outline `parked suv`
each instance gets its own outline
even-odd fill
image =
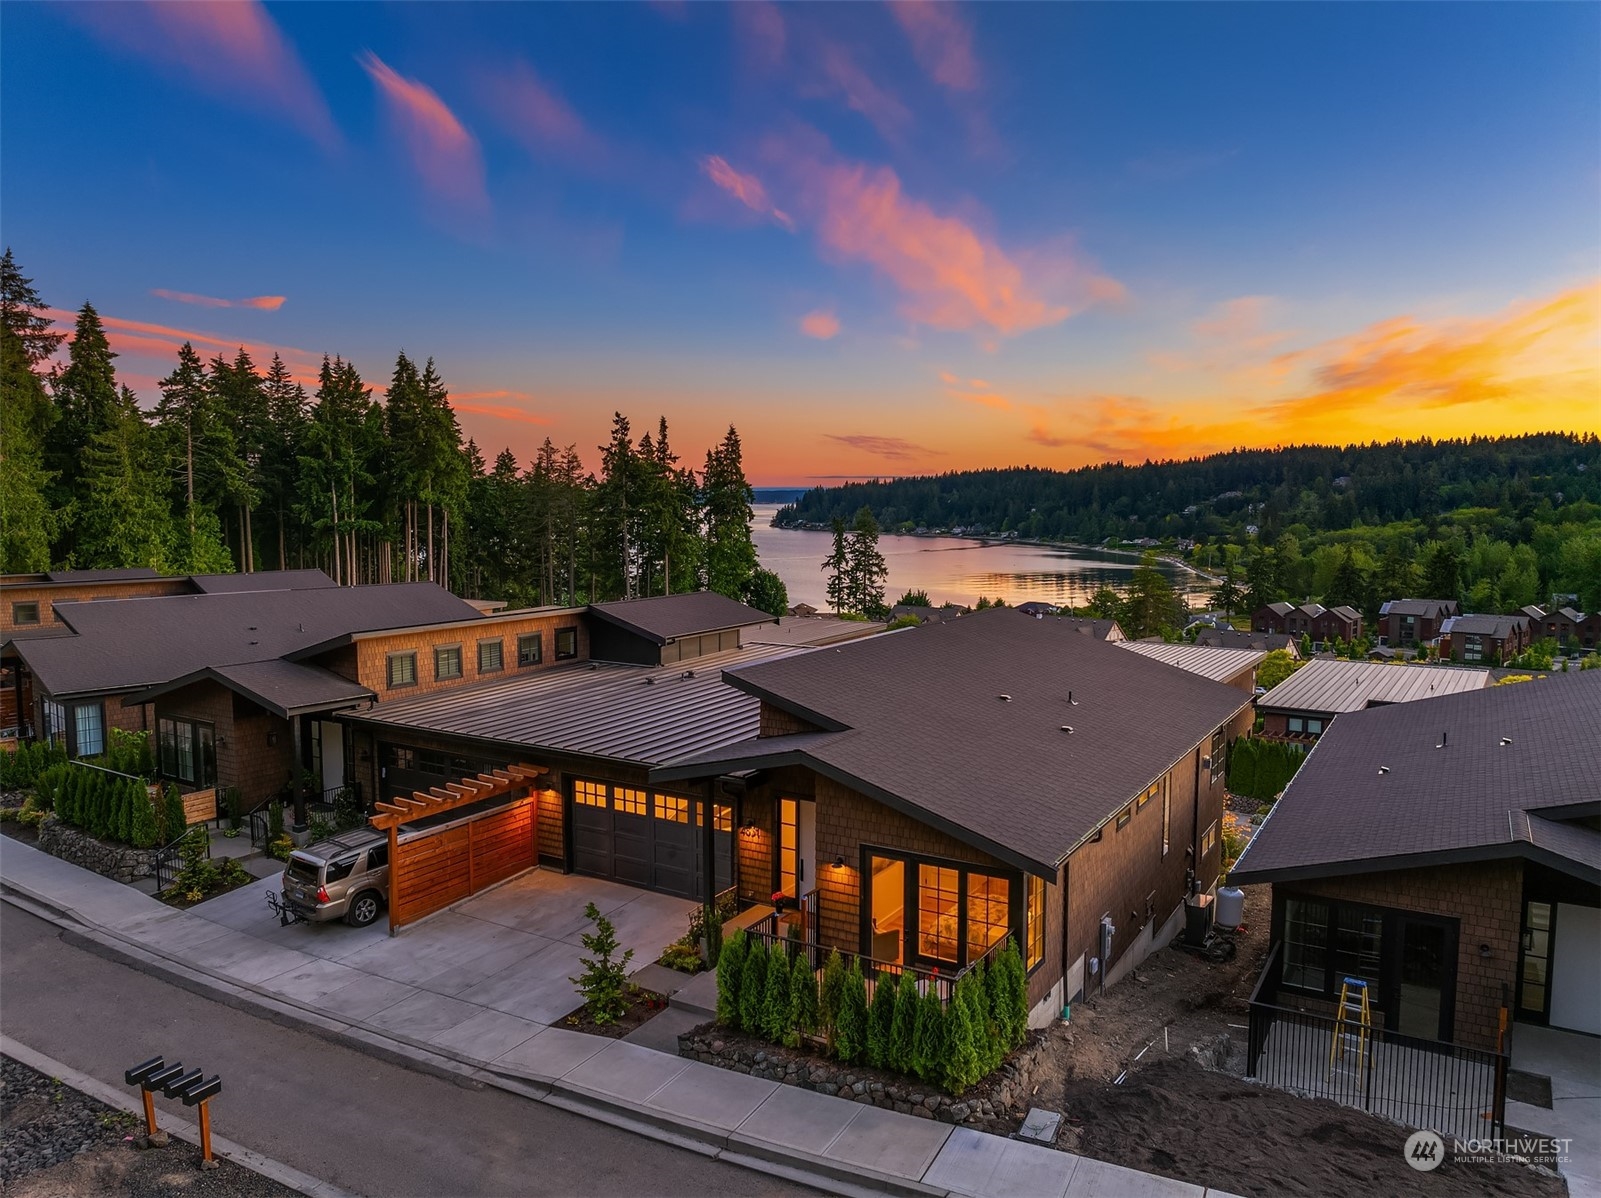
[[[349,925],[362,928],[373,922],[388,899],[388,837],[372,829],[361,829],[332,836],[292,852],[282,879],[283,897],[310,920],[320,922],[343,918]]]

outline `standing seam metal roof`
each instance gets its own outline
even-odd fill
[[[1225,682],[1258,665],[1268,650],[1205,646],[1195,644],[1122,641],[1117,643],[1122,648],[1216,681]]]
[[[1260,710],[1339,714],[1358,710],[1371,704],[1400,703],[1482,688],[1489,684],[1489,671],[1484,669],[1425,665],[1358,662],[1319,658],[1309,661],[1283,682],[1259,698],[1257,705]]]

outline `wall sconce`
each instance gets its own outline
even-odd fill
[[[268,731],[266,735],[266,742],[269,747],[276,747],[278,740],[278,735],[276,731]]]
[[[740,826],[740,831],[742,836],[748,839],[754,838],[760,835],[760,830],[753,820],[748,819]]]
[[[837,869],[843,869],[847,866],[845,860],[842,854],[837,854],[832,863],[833,867]]]
[[[1490,947],[1487,943],[1481,943],[1478,947],[1479,957],[1484,960],[1489,960],[1492,955],[1492,951]]]

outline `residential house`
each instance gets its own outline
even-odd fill
[[[1493,615],[1465,614],[1448,618],[1442,623],[1439,644],[1440,658],[1468,663],[1498,665],[1523,652],[1530,644],[1530,624],[1523,615]]]
[[[1100,641],[1115,643],[1125,641],[1125,634],[1116,620],[1107,618],[1067,616],[1057,616],[1057,623]]]
[[[1253,612],[1251,621],[1253,630],[1260,633],[1267,632],[1282,634],[1290,634],[1289,621],[1296,609],[1295,605],[1281,601],[1265,605]]]
[[[758,732],[650,770],[651,784],[719,787],[739,781],[738,883],[742,893],[767,885],[801,902],[816,942],[888,966],[959,972],[1012,935],[1025,955],[1035,1022],[1053,1020],[1064,1001],[1113,983],[1182,926],[1186,897],[1214,886],[1221,863],[1219,837],[1227,743],[1250,727],[1250,698],[1239,690],[1078,633],[1066,621],[1023,619],[1003,609],[828,649],[730,668],[724,675],[729,692],[759,701]]]
[[[1532,623],[1532,640],[1552,640],[1563,654],[1582,647],[1595,648],[1594,621],[1587,623],[1585,615],[1568,606],[1552,608]],[[1589,633],[1589,642],[1585,642],[1585,633]]]
[[[56,603],[264,589],[310,589],[335,586],[333,580],[320,570],[312,569],[217,575],[162,575],[149,567],[99,570],[62,570],[31,574],[7,574],[0,577],[0,641],[15,632],[62,629],[54,608]]]
[[[1454,600],[1426,599],[1395,599],[1381,604],[1379,616],[1379,631],[1388,646],[1394,648],[1414,648],[1431,643],[1438,637],[1442,623],[1446,618],[1461,614],[1460,604]]]
[[[1038,617],[1056,615],[1061,609],[1056,605],[1041,601],[1030,601],[1016,605],[1016,610],[1025,615]]]
[[[1601,793],[1595,788],[1601,769],[1601,673],[1590,672],[1350,713],[1325,734],[1229,874],[1234,885],[1272,884],[1272,950],[1260,990],[1276,1005],[1329,1012],[1347,976],[1368,982],[1377,1024],[1410,1036],[1492,1049],[1505,1047],[1504,1019],[1601,1036],[1601,830]],[[1574,1051],[1594,1053],[1592,1039],[1574,1042]]]
[[[1327,643],[1337,639],[1349,642],[1362,637],[1363,623],[1360,613],[1347,606],[1327,608],[1320,604],[1311,602],[1299,605],[1279,602],[1264,606],[1252,614],[1252,629],[1259,633],[1271,632],[1287,635],[1298,640],[1303,636],[1314,642]]]
[[[1228,648],[1186,643],[1167,643],[1159,641],[1125,641],[1120,642],[1121,648],[1233,687],[1254,696],[1256,687],[1256,670],[1267,653],[1267,649]]]
[[[1309,661],[1257,700],[1257,711],[1262,720],[1261,736],[1280,739],[1317,740],[1338,715],[1374,706],[1407,702],[1488,686],[1491,676],[1486,669],[1319,658]]]
[[[1297,660],[1300,656],[1297,639],[1283,633],[1278,633],[1213,628],[1198,630],[1194,643],[1201,646],[1243,649],[1258,649],[1266,651],[1284,650]]]
[[[812,605],[805,603],[798,603],[791,606],[789,610],[790,615],[796,617],[812,617],[818,614],[818,609]]]

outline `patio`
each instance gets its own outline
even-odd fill
[[[1570,1139],[1569,1160],[1559,1167],[1569,1184],[1570,1198],[1601,1198],[1601,1143],[1597,1142],[1596,1129],[1601,1126],[1601,1042],[1590,1036],[1527,1024],[1517,1024],[1512,1033],[1511,1068],[1550,1079],[1552,1103],[1551,1109],[1508,1100],[1506,1117],[1510,1135],[1517,1131]]]

